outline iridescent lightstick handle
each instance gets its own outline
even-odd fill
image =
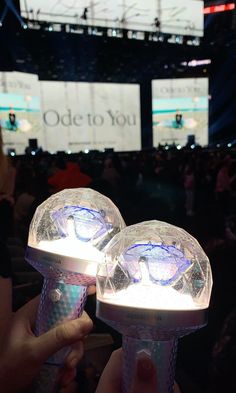
[[[27,247],[26,254],[26,260],[39,271],[44,277],[44,282],[41,294],[35,329],[35,334],[38,336],[66,321],[75,319],[82,314],[87,297],[87,287],[95,283],[95,277],[87,275],[63,270],[63,266],[69,266],[75,262],[73,258],[58,256]],[[70,349],[71,348],[63,348],[47,360],[46,364],[42,368],[39,376],[33,385],[32,390],[33,393],[52,393],[56,392],[59,379],[59,372]],[[87,261],[80,260],[81,265]],[[60,269],[58,268],[59,263]]]
[[[165,341],[142,340],[131,337],[123,336],[124,363],[123,364],[123,393],[130,393],[131,391],[134,375],[137,356],[143,352],[149,355],[156,367],[157,381],[157,393],[173,393],[175,365],[177,342],[175,338]]]
[[[58,282],[52,279],[45,278],[41,296],[36,325],[36,329],[35,331],[36,335],[40,335],[60,324],[68,320],[74,319],[81,315],[83,311],[87,296],[87,287],[85,286],[66,284],[62,282]],[[66,356],[69,352],[69,348],[64,348],[48,359],[48,360],[41,370],[39,377],[35,382],[33,390],[36,393],[49,393],[56,392],[58,383],[59,371],[63,364]]]

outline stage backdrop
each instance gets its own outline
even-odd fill
[[[87,149],[94,149],[101,150],[105,148],[113,148],[117,151],[140,150],[141,146],[140,105],[140,92],[139,85],[131,84],[91,83],[59,82],[43,81],[40,83],[43,123],[46,147],[50,152],[61,151],[59,150],[75,152]]]
[[[38,139],[39,145],[45,145],[42,127],[42,118],[40,98],[40,87],[37,75],[15,72],[0,72],[0,122],[2,129],[5,153],[8,148],[14,148],[17,154],[23,154],[25,151],[25,147],[28,146],[28,139]]]
[[[20,0],[21,13],[24,18],[51,22],[58,22],[75,24],[81,26],[99,26],[107,28],[113,28],[137,30],[153,32],[160,31],[164,33],[197,36],[203,36],[203,24],[204,20],[203,9],[204,2],[201,0],[124,0],[99,0],[95,1],[89,0]],[[159,24],[155,18],[158,18]]]
[[[186,78],[184,79],[165,79],[152,81],[152,100],[153,122],[153,145],[156,146],[159,144],[174,144],[186,145],[187,141],[192,141],[203,146],[208,144],[208,78]]]

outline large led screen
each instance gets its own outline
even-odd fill
[[[43,124],[47,148],[51,153],[60,150],[69,150],[73,152],[84,150],[111,148],[117,151],[140,150],[141,146],[140,101],[140,90],[139,85],[135,84],[89,83],[71,82],[60,82],[42,81],[40,84],[41,88],[41,92]]]
[[[25,149],[28,145],[29,139],[37,139],[39,144],[43,146],[45,141],[42,132],[42,117],[41,106],[40,87],[37,75],[17,72],[2,72],[0,75],[0,123],[2,130],[5,153],[9,149],[15,149],[17,154],[25,154]]]
[[[160,144],[178,144],[182,146],[187,144],[189,140],[195,141],[195,143],[204,146],[208,144],[208,104],[209,100],[208,91],[208,78],[181,78],[179,79],[165,79],[152,81],[152,103],[153,125],[153,145],[157,146]]]
[[[113,28],[137,30],[153,32],[157,30],[164,33],[199,36],[203,36],[203,0],[135,0],[99,0],[95,1],[85,0],[20,0],[21,12],[24,18],[52,22],[56,22]]]

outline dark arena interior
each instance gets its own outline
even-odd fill
[[[201,393],[236,392],[236,298],[235,294],[236,252],[236,8],[234,0],[113,0],[81,0],[1,0],[0,5],[0,242],[1,249],[0,268],[0,393],[30,392],[93,393],[137,393],[145,391],[149,393]],[[101,222],[106,224],[106,208],[87,207],[68,203],[57,212],[48,214],[53,226],[34,228],[32,219],[38,214],[42,218],[47,208],[37,209],[46,200],[66,189],[90,189],[96,191],[108,198],[116,205],[127,227],[147,221],[156,220],[182,228],[196,239],[209,260],[213,282],[205,326],[178,339],[174,379],[178,386],[168,388],[158,383],[158,372],[162,359],[144,351],[153,369],[158,386],[151,387],[152,378],[145,378],[139,383],[138,375],[131,378],[127,386],[123,388],[120,363],[115,367],[109,359],[113,351],[122,347],[122,329],[99,318],[96,301],[103,291],[90,290],[84,308],[93,323],[82,338],[71,332],[69,310],[64,319],[53,311],[53,304],[58,310],[65,286],[76,287],[74,273],[59,266],[55,286],[51,275],[44,287],[45,270],[28,261],[29,246],[37,249],[37,237],[42,229],[42,240],[65,238],[67,234],[64,226],[67,219],[69,232],[73,221],[77,238],[102,250],[96,236],[126,230],[118,227],[97,229]],[[142,265],[147,266],[151,287],[157,282],[144,256],[137,261],[141,274],[116,268],[116,274],[125,281],[108,290],[119,292],[121,285],[134,287],[145,281]],[[168,257],[176,271],[167,284],[181,296],[184,292],[184,281],[189,276],[180,262],[173,264],[176,254]],[[58,362],[52,354],[79,340],[78,348]],[[39,320],[32,308],[41,293],[41,318],[45,317],[43,330],[39,334]],[[49,378],[53,378],[56,369],[60,369],[55,388],[39,373],[46,365]],[[42,352],[51,328],[56,331],[50,337],[52,350]],[[64,361],[74,354],[77,360],[72,368]],[[198,271],[198,285],[208,285]],[[179,273],[185,275],[179,292]],[[127,382],[128,367],[126,362],[123,371]],[[62,342],[53,347],[55,337]],[[81,228],[83,220],[87,220],[85,229]],[[149,305],[153,315],[158,311]],[[47,286],[54,285],[47,295]],[[200,301],[200,289],[195,298]],[[178,239],[170,247],[177,247]],[[108,372],[103,372],[108,361]],[[158,286],[166,285],[161,279]],[[178,251],[185,250],[183,243]],[[55,263],[64,264],[59,258]],[[154,343],[150,337],[146,341]]]

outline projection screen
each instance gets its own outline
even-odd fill
[[[66,23],[93,26],[98,26],[108,28],[116,28],[152,32],[157,30],[164,33],[173,34],[199,36],[203,36],[203,24],[204,20],[202,0],[136,0],[99,0],[95,1],[83,0],[20,0],[21,13],[24,18],[42,21]]]
[[[152,103],[153,125],[153,143],[155,147],[159,144],[178,144],[182,146],[187,144],[190,139],[197,144],[204,146],[208,144],[208,78],[180,78],[178,79],[165,79],[152,81]]]

